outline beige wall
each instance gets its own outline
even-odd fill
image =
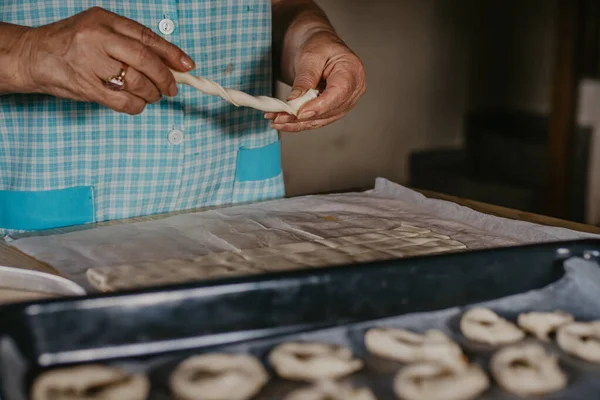
[[[552,7],[543,7],[554,2],[549,0],[515,1],[495,1],[500,4],[512,4],[504,22],[510,34],[510,20],[516,20],[513,45],[503,47],[498,55],[479,36],[490,29],[487,19],[495,15],[489,1],[469,0],[316,0],[326,11],[340,34],[364,61],[367,72],[368,91],[354,111],[343,120],[325,128],[300,134],[282,134],[283,162],[288,194],[293,195],[371,186],[378,175],[404,184],[408,177],[407,157],[413,150],[444,146],[460,147],[462,140],[463,118],[467,108],[506,103],[513,103],[536,110],[545,110],[549,69],[542,62],[551,52],[551,29]],[[531,31],[530,17],[540,6],[544,9],[530,39],[522,39],[521,31]],[[509,71],[493,67],[509,52],[516,60]],[[280,96],[285,96],[290,89],[281,85]],[[517,74],[523,78],[520,82],[511,82]],[[524,11],[515,11],[519,3]],[[522,56],[529,57],[528,61],[519,60]],[[512,83],[500,83],[504,79]]]

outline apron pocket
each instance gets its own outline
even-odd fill
[[[283,197],[285,193],[281,165],[280,142],[276,141],[266,146],[254,148],[242,147],[238,150],[236,165],[236,170],[234,186],[232,197],[233,203],[261,201],[271,199]]]
[[[0,228],[10,230],[29,231],[49,229],[95,222],[95,216],[93,190],[91,186],[81,186],[63,189],[40,191],[18,191],[0,190]]]

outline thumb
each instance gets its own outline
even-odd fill
[[[321,80],[323,69],[319,65],[315,65],[315,63],[311,63],[312,65],[305,67],[301,68],[296,75],[292,88],[292,90],[287,99],[287,101],[293,100],[301,96],[305,93],[310,89],[316,89],[318,86]]]

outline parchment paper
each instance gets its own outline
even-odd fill
[[[88,268],[161,261],[172,259],[189,260],[212,253],[266,247],[394,229],[405,223],[447,236],[466,245],[468,249],[486,248],[538,242],[591,237],[596,236],[558,228],[554,228],[489,216],[449,202],[429,199],[411,190],[383,179],[378,179],[374,190],[368,192],[292,198],[202,212],[178,215],[151,221],[101,227],[60,234],[7,239],[10,244],[23,252],[51,265],[66,277],[92,291],[85,274]]]

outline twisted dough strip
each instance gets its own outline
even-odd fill
[[[191,86],[204,93],[215,96],[219,96],[230,103],[238,107],[243,106],[252,108],[266,112],[284,112],[296,116],[301,107],[309,101],[317,97],[319,93],[316,89],[311,89],[302,96],[296,99],[286,103],[278,99],[266,96],[253,96],[238,90],[223,87],[216,82],[206,78],[194,76],[188,73],[183,73],[171,70],[177,82]]]

